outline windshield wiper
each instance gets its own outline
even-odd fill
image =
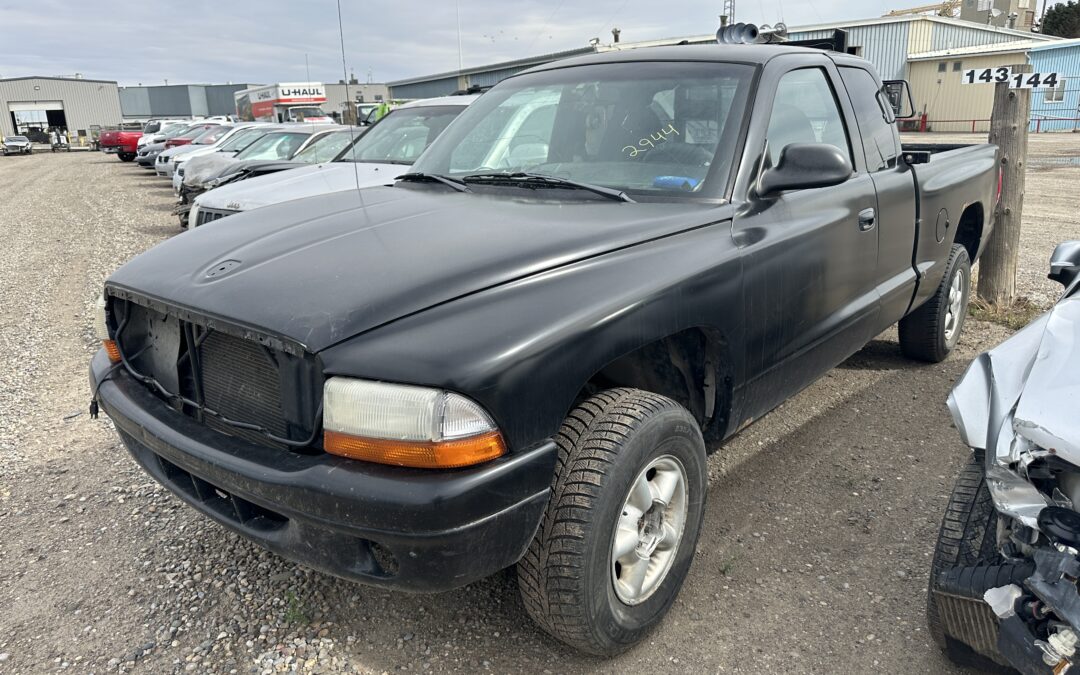
[[[402,181],[429,182],[438,182],[448,186],[459,192],[471,192],[471,189],[461,180],[437,174],[433,174],[418,172],[412,172],[399,175],[395,180]]]
[[[505,182],[509,184],[527,186],[538,183],[559,187],[584,190],[603,196],[616,201],[635,203],[635,201],[623,191],[615,189],[572,180],[562,177],[544,174],[525,172],[495,172],[497,173],[473,174],[467,175],[462,178],[462,182]]]

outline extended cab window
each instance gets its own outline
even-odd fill
[[[864,69],[851,67],[840,67],[840,73],[848,92],[861,133],[868,170],[872,172],[894,167],[899,153],[899,138],[893,119],[892,108],[886,102],[879,86],[872,75]]]
[[[638,62],[601,64],[561,68],[508,78],[478,99],[414,166],[415,171],[464,178],[520,172],[547,175],[643,195],[713,195],[727,182],[753,69],[747,65],[718,62]]]
[[[807,68],[789,72],[781,78],[774,101],[767,134],[771,165],[776,167],[785,146],[795,143],[827,143],[840,149],[850,158],[850,144],[835,94],[823,69]]]

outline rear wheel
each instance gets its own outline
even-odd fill
[[[913,359],[935,363],[944,360],[956,345],[963,327],[970,297],[971,275],[970,261],[966,248],[959,244],[953,244],[946,266],[945,273],[934,295],[920,307],[899,321],[899,334],[901,350],[905,356]]]
[[[135,154],[131,153],[118,153],[119,159],[124,162],[132,162],[135,158]]]
[[[634,645],[662,620],[678,594],[693,557],[702,522],[707,485],[705,450],[701,432],[693,416],[676,402],[662,396],[634,389],[613,389],[589,398],[569,414],[558,434],[559,456],[550,502],[535,538],[517,568],[518,584],[526,610],[546,632],[580,650],[599,655],[614,655]]]

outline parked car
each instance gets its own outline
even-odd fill
[[[218,122],[200,122],[189,127],[186,133],[171,138],[166,140],[166,149],[170,149],[190,144],[192,143],[208,130],[209,130],[223,125]]]
[[[118,129],[102,130],[99,139],[99,147],[107,154],[116,154],[121,161],[128,162],[133,161],[137,155],[137,147],[139,139],[143,136],[141,131]]]
[[[282,143],[267,139],[262,146],[254,145],[232,156],[205,156],[180,169],[174,176],[174,184],[178,184],[177,192],[179,200],[176,212],[180,219],[181,227],[186,227],[189,221],[189,213],[194,199],[220,181],[239,174],[248,175],[266,175],[316,163],[321,156],[332,159],[343,151],[346,146],[361,135],[362,131],[353,127],[332,126],[324,128],[309,135],[297,149],[284,159],[274,159]]]
[[[3,137],[0,143],[4,157],[11,154],[32,154],[32,143],[27,137],[19,135]]]
[[[192,120],[176,119],[168,119],[164,120],[151,120],[146,123],[142,130],[144,135],[139,139],[136,150],[140,150],[147,145],[156,142],[163,142],[168,138],[179,134],[175,133],[167,135],[170,130],[178,131],[190,127],[192,123]]]
[[[231,216],[229,226],[199,227],[134,258],[108,278],[97,321],[104,348],[93,358],[91,387],[134,457],[151,476],[207,516],[278,553],[325,572],[374,585],[420,591],[455,589],[515,564],[524,607],[544,630],[583,651],[610,656],[642,640],[672,606],[695,556],[707,491],[706,438],[712,449],[818,378],[898,320],[903,354],[939,362],[953,349],[963,325],[971,268],[991,230],[998,174],[994,146],[902,147],[882,81],[861,57],[788,47],[715,45],[624,50],[557,61],[505,78],[462,113],[395,184],[301,199]]]
[[[165,149],[159,154],[154,166],[157,175],[170,178],[175,168],[173,158],[211,146],[218,141],[233,128],[228,125],[215,124],[202,125],[194,130],[168,140],[165,145]],[[182,144],[172,146],[168,145],[181,138],[185,140]]]
[[[1080,241],[1059,244],[1051,259],[1050,275],[1067,289],[1056,306],[997,347],[977,357],[949,395],[948,404],[960,436],[973,453],[957,479],[944,516],[931,569],[928,604],[929,633],[951,658],[961,663],[991,670],[1005,666],[1026,674],[1071,672],[1076,661],[1075,646],[1080,636],[1080,601],[1075,580],[1080,577],[1080,430],[1076,410],[1076,373],[1080,371]]]
[[[173,182],[174,193],[178,187],[177,181],[183,173],[183,168],[189,160],[207,156],[222,157],[230,157],[246,148],[253,142],[278,126],[260,122],[245,122],[233,125],[225,125],[226,132],[222,134],[208,135],[184,148],[177,150],[170,155],[169,162],[171,171],[168,172]]]
[[[165,142],[170,138],[188,133],[191,128],[191,125],[173,125],[163,132],[158,134],[153,137],[153,142],[143,146],[138,150],[136,161],[142,167],[150,170],[154,169],[157,156],[165,150]]]
[[[234,173],[222,175],[209,181],[210,191],[194,198],[190,220],[198,226],[238,212],[300,198],[391,183],[395,177],[406,172],[416,159],[466,107],[477,99],[476,94],[422,100],[398,107],[372,126],[332,162],[317,164],[270,175],[258,175],[265,170],[265,165],[239,167]]]

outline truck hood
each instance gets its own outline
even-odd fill
[[[187,311],[291,340],[314,352],[387,323],[459,297],[586,258],[729,218],[731,210],[698,203],[618,203],[560,191],[561,196],[571,195],[574,201],[553,201],[521,188],[505,188],[494,194],[445,192],[440,188],[378,187],[292,201],[230,217],[227,226],[195,228],[163,243],[130,261],[113,274],[106,287],[153,299]]]
[[[324,164],[308,166],[258,177],[219,187],[199,197],[196,202],[202,207],[218,209],[246,211],[282,202],[356,189],[358,183],[361,188],[373,187],[392,183],[395,177],[409,171],[409,165],[392,164],[332,162]]]

